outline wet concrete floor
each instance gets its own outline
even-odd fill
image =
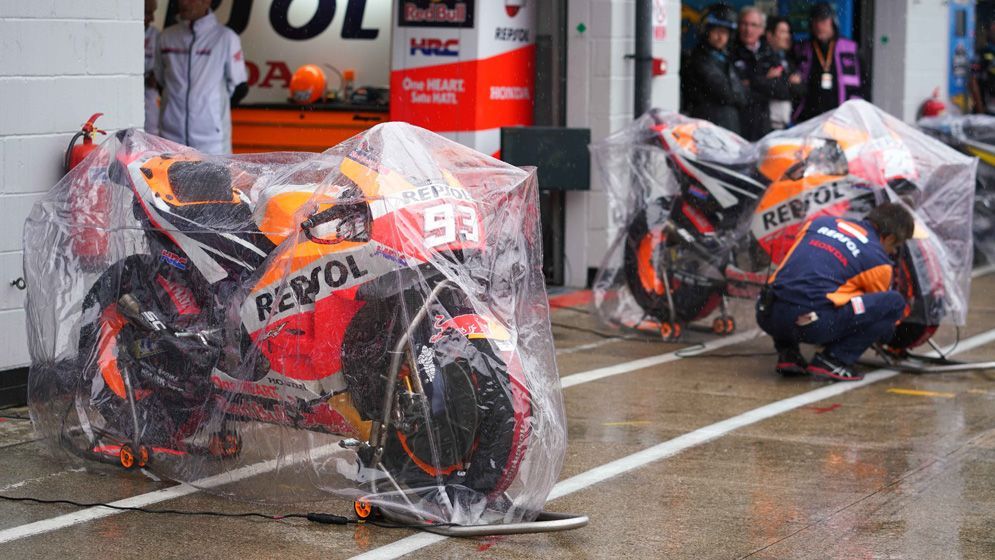
[[[366,552],[367,557],[446,558],[734,558],[826,558],[995,559],[995,371],[936,375],[872,374],[869,382],[835,394],[811,393],[833,385],[809,379],[781,379],[774,372],[769,338],[754,338],[699,355],[567,387],[564,391],[570,442],[560,480],[579,475],[586,484],[549,502],[548,510],[590,515],[589,527],[564,533],[434,542],[425,546],[424,533],[366,526],[321,526],[303,522],[123,513],[5,542],[4,531],[77,511],[69,506],[0,502],[0,558],[349,558]],[[54,461],[34,439],[23,409],[4,410],[0,419],[0,494],[104,503],[171,487],[136,473],[95,474]],[[555,309],[553,319],[561,377],[671,352],[687,345],[617,337],[618,333],[600,330],[584,307]],[[995,342],[973,338],[995,331],[995,275],[974,280],[970,318],[960,337],[977,345],[957,357],[980,361],[995,360]],[[149,506],[158,509],[285,512],[287,508],[233,502],[199,492]],[[658,450],[657,460],[615,469],[620,473],[597,483],[585,478],[596,467],[631,458],[645,449]],[[306,509],[346,514],[351,503],[336,499]],[[946,328],[938,338],[950,343],[954,333]]]

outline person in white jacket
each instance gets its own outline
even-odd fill
[[[145,121],[144,128],[147,133],[159,135],[159,93],[157,83],[154,76],[154,64],[159,30],[152,24],[157,6],[156,0],[145,0],[145,37],[144,42],[145,62],[144,66],[145,78]]]
[[[211,0],[179,0],[179,22],[167,28],[160,34],[155,62],[155,77],[162,89],[160,136],[187,145],[205,153],[214,154],[231,153],[230,135],[225,135],[230,126],[230,106],[237,104],[248,92],[246,66],[238,35],[227,27],[220,24],[210,8]]]

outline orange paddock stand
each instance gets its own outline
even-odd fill
[[[389,120],[388,108],[384,107],[357,106],[339,103],[316,104],[303,108],[286,105],[250,105],[238,107],[232,110],[232,133],[233,153],[252,153],[282,151],[322,152],[362,131]]]

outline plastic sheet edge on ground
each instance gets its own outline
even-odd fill
[[[63,458],[150,470],[223,496],[269,503],[311,503],[335,496],[355,499],[357,516],[377,509],[404,521],[466,525],[530,521],[537,516],[558,476],[566,446],[564,418],[542,274],[535,171],[518,169],[407,123],[386,123],[319,154],[260,154],[249,156],[210,157],[133,129],[115,134],[38,202],[24,228],[30,351],[29,406],[36,429]]]

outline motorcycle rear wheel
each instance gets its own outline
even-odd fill
[[[720,284],[695,284],[680,281],[674,270],[667,270],[670,283],[671,298],[674,308],[671,312],[664,283],[666,277],[657,269],[673,264],[664,261],[663,251],[670,250],[660,246],[670,243],[667,234],[650,231],[645,212],[640,212],[630,223],[626,231],[626,241],[624,246],[623,269],[627,287],[639,306],[649,315],[659,321],[685,323],[705,318],[715,310],[721,302],[722,288]],[[694,255],[686,248],[677,248],[678,260],[693,259]]]
[[[177,395],[152,388],[143,391],[137,373],[141,365],[128,348],[140,336],[139,329],[123,318],[120,312],[110,308],[117,305],[119,296],[128,293],[139,294],[143,308],[154,309],[156,303],[141,295],[141,286],[148,286],[156,276],[157,260],[148,255],[133,255],[116,263],[101,275],[84,297],[78,357],[79,372],[78,397],[99,413],[102,435],[114,443],[139,441],[148,445],[172,445],[178,440],[178,427],[186,422],[191,410],[198,408]],[[113,356],[115,366],[122,376],[128,375],[136,396],[134,413],[137,417],[139,433],[135,433],[131,407],[121,388],[112,389],[103,377],[100,362],[101,349],[106,356]],[[108,317],[123,323],[118,329],[105,329]]]

